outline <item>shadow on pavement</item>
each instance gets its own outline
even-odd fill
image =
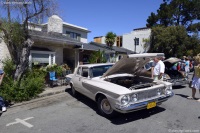
[[[174,95],[180,96],[187,99],[189,96],[187,95],[180,94],[176,94]]]
[[[174,86],[171,88],[175,90],[176,89],[182,89],[187,87],[185,86]]]
[[[143,119],[147,118],[151,116],[159,113],[165,111],[165,109],[161,107],[157,106],[157,107],[147,110],[146,108],[146,110],[142,110],[138,111],[125,114],[119,113],[118,112],[114,118],[108,118],[104,117],[107,119],[111,121],[111,123],[118,125],[123,124],[134,121],[141,119]],[[85,96],[81,94],[78,94],[77,98],[76,96],[75,98],[80,102],[81,102],[86,105],[92,109],[99,115],[98,110],[97,103]],[[73,97],[70,89],[66,89],[66,92],[70,94]]]
[[[141,119],[145,119],[151,116],[159,113],[165,111],[165,109],[161,107],[157,106],[158,107],[154,108],[147,110],[148,109],[133,112],[125,114],[120,114],[120,113],[114,118],[110,118],[111,123],[118,125],[124,124],[130,122],[135,121]]]

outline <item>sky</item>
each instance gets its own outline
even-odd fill
[[[58,14],[65,22],[69,23],[86,28],[91,31],[88,35],[88,42],[93,41],[93,38],[96,37],[101,36],[105,36],[107,32],[111,31],[117,34],[118,35],[129,33],[134,29],[139,28],[146,27],[146,21],[148,17],[151,13],[152,12],[156,13],[156,12],[163,0],[97,0],[57,0],[58,2]]]
[[[61,17],[63,21],[68,23],[86,28],[90,31],[91,31],[88,35],[88,42],[94,41],[93,40],[93,38],[96,37],[100,36],[104,36],[110,31],[117,34],[118,35],[122,35],[128,33],[130,33],[133,29],[146,27],[146,21],[148,17],[151,13],[152,12],[156,13],[159,8],[160,4],[164,1],[162,0],[56,0],[58,3],[58,8],[57,15]],[[6,11],[0,9],[0,16],[2,16],[6,15]],[[0,0],[1,3],[6,0]]]

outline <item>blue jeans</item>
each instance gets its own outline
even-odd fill
[[[0,107],[5,107],[5,104],[3,99],[0,95]]]

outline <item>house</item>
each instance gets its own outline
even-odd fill
[[[106,45],[107,44],[102,44],[94,42],[91,42],[87,44],[82,44],[82,47],[78,49],[80,49],[79,56],[79,63],[81,64],[85,64],[89,63],[88,61],[90,56],[92,52],[97,51],[103,51],[105,52],[104,57],[106,58],[107,62],[113,62],[113,63],[118,61],[118,60],[124,56],[128,55],[129,54],[135,54],[135,52],[127,49],[118,47],[116,46],[112,46],[111,48]]]
[[[29,32],[31,36],[31,37],[34,41],[34,44],[30,52],[29,60],[30,66],[30,67],[34,65],[47,65],[56,64],[60,65],[64,63],[70,64],[68,65],[73,68],[78,65],[78,61],[79,51],[80,50],[76,48],[80,48],[82,43],[87,43],[87,36],[90,31],[88,29],[78,26],[64,22],[63,21],[59,16],[55,15],[54,15],[49,18],[47,23],[41,24],[39,24],[29,23]],[[6,58],[10,58],[10,55],[7,47],[3,40],[1,40],[0,49],[0,60],[4,60]],[[2,67],[2,63],[0,63],[0,67]]]
[[[90,32],[87,28],[82,27],[67,23],[62,20],[59,16],[55,15],[54,15],[49,18],[47,23],[41,24],[37,24],[29,22],[29,33],[34,42],[34,44],[30,51],[29,62],[30,67],[35,66],[45,66],[55,64],[55,63],[59,65],[64,64],[66,64],[73,70],[77,65],[87,63],[89,57],[92,52],[100,50],[102,51],[106,51],[107,55],[109,55],[108,60],[111,61],[110,58],[111,53],[115,53],[113,54],[119,53],[117,57],[117,58],[123,55],[134,52],[123,48],[119,48],[113,47],[112,49],[108,48],[105,44],[102,44],[102,46],[97,45],[97,44],[92,42],[90,43],[87,42],[87,37]],[[0,45],[0,60],[4,60],[6,58],[10,58],[10,55],[7,47],[3,40],[1,40]],[[0,68],[2,67],[2,63],[0,61]]]
[[[129,33],[126,33],[120,36],[117,36],[116,41],[113,46],[122,47],[128,49],[132,51],[135,51],[137,53],[144,53],[148,51],[150,45],[149,43],[151,31],[151,29],[149,28],[143,27],[145,28],[141,28],[133,29],[134,30]],[[94,42],[101,43],[99,44],[105,43],[105,36],[100,36],[98,37],[94,37]]]

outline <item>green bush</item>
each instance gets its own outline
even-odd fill
[[[63,68],[63,66],[59,66],[56,64],[52,64],[54,65],[49,65],[44,68],[40,68],[44,71],[45,69],[47,73],[48,72],[55,71],[57,75],[58,76],[62,76]]]
[[[44,77],[45,76],[43,72],[39,70],[35,70],[27,71],[20,81],[14,81],[13,77],[7,73],[10,73],[14,70],[8,68],[13,68],[7,66],[11,64],[9,62],[7,65],[6,63],[4,67],[5,73],[6,73],[2,83],[2,84],[0,87],[0,95],[4,97],[4,99],[8,101],[19,102],[29,100],[35,97],[43,91],[44,85],[45,80]]]

